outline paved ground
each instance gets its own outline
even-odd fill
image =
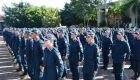
[[[112,68],[113,70],[112,64],[111,60],[112,61],[110,58],[110,64],[108,68],[108,70],[99,69],[96,79],[97,80],[115,80],[114,77],[114,75],[112,73]],[[133,80],[131,78],[134,74],[132,70],[128,69],[130,65],[125,65],[125,72],[124,77],[125,75],[124,80]],[[81,72],[82,65],[80,69],[81,73],[80,76],[81,74],[81,80],[83,80],[82,77],[82,70]],[[102,67],[102,62],[100,62],[100,67]],[[71,74],[71,72],[68,73]],[[140,80],[139,78],[138,80]],[[102,61],[102,60],[101,59],[101,61]],[[70,79],[69,78],[69,80],[70,80]]]
[[[15,69],[12,65],[12,62],[11,57],[9,53],[7,48],[6,47],[4,42],[3,41],[2,36],[0,36],[0,80],[19,80],[19,76],[18,75],[15,71]]]
[[[13,67],[13,64],[12,59],[8,50],[6,47],[4,42],[2,36],[0,36],[0,80],[21,80],[19,76],[19,75],[20,74],[15,71],[16,69],[14,65]],[[110,72],[112,72],[112,66],[111,62],[112,63],[111,61],[109,67],[108,69],[110,70],[106,71],[99,69],[96,79],[99,80],[114,80],[114,75]],[[133,75],[133,71],[128,69],[125,69],[125,80],[132,80],[130,79]],[[71,77],[71,73],[68,69],[69,75],[69,77]],[[130,65],[126,65],[125,68],[128,68],[129,66]],[[81,76],[81,80],[82,80],[82,72],[80,72]],[[101,61],[100,66],[102,66],[102,62]],[[82,67],[83,66],[81,66],[80,71]],[[72,79],[68,79],[66,80],[70,80]],[[140,80],[139,78],[138,80]]]

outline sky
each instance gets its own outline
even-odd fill
[[[2,12],[2,7],[3,5],[10,6],[11,6],[11,3],[18,3],[22,1],[25,2],[27,2],[33,5],[38,6],[43,6],[56,8],[61,9],[63,8],[66,2],[69,3],[70,3],[70,0],[0,0],[0,15],[4,15],[3,10]],[[114,1],[118,1],[116,0],[111,0]]]

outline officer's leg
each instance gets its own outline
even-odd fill
[[[107,69],[107,67],[109,63],[109,56],[107,52],[104,52],[103,55],[103,59],[104,69]]]
[[[138,74],[140,77],[140,61],[138,61]]]
[[[115,80],[123,80],[123,62],[118,62],[120,63],[116,63],[112,64],[115,66],[113,66],[114,68]]]
[[[62,78],[67,77],[67,65],[65,60],[63,61],[64,65],[64,70]]]
[[[84,80],[89,80],[88,77],[88,73],[83,73],[83,76]]]
[[[33,79],[34,80],[40,80],[40,67],[38,66],[34,66]]]
[[[28,60],[27,65],[28,65],[27,69],[28,73],[31,78],[33,77],[32,68],[31,64]]]
[[[70,62],[70,69],[72,73],[72,76],[73,80],[79,80],[79,72],[78,65],[78,61],[77,63],[73,62]]]
[[[140,61],[136,60],[136,77],[137,79],[140,75]]]
[[[17,71],[21,71],[22,70],[21,61],[20,55],[16,54],[17,60],[17,62],[19,66],[17,70]]]
[[[23,68],[24,72],[23,75],[26,75],[27,73],[27,66],[24,55],[21,54],[21,61]]]
[[[84,80],[95,80],[95,75],[92,74],[94,73],[83,73]]]

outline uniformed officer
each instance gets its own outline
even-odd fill
[[[130,49],[128,44],[127,41],[125,41],[123,34],[123,32],[119,32],[119,30],[116,34],[116,38],[118,38],[113,42],[112,49],[112,53],[113,65],[113,69],[115,76],[115,80],[125,80],[123,78],[123,74],[124,66],[125,62],[129,60],[130,53]]]
[[[107,30],[105,31],[104,31],[102,39],[102,50],[103,62],[103,66],[104,64],[103,68],[104,70],[108,70],[107,69],[109,62],[109,55],[112,42],[110,36],[109,35],[109,31]]]
[[[21,62],[24,72],[21,76],[25,76],[27,73],[27,66],[25,58],[25,43],[24,32],[26,31],[22,30],[20,32],[20,39],[21,37],[20,44],[19,48],[20,50],[19,49],[20,53]]]
[[[81,43],[78,37],[77,38],[78,32],[76,31],[77,30],[71,32],[71,39],[69,47],[69,58],[68,56],[69,59],[70,69],[72,73],[72,79],[75,80],[79,80],[79,70],[78,66],[79,66],[83,58],[83,48]]]
[[[95,32],[94,34],[91,30],[87,32],[86,41],[87,39],[87,45],[85,47],[84,51],[84,55],[83,70],[83,76],[84,80],[95,80],[95,76],[97,72],[99,63],[99,50],[98,45],[94,42]]]
[[[140,33],[137,33],[137,38],[134,42],[133,47],[133,60],[134,64],[133,62],[134,66],[133,64],[134,68],[134,75],[133,79],[137,80],[136,79],[140,76]]]
[[[63,78],[66,78],[67,76],[67,64],[66,63],[68,50],[68,42],[66,38],[65,39],[65,34],[63,29],[62,28],[59,32],[58,40],[57,41],[58,49],[61,55],[64,65],[64,69]]]
[[[83,47],[85,46],[86,42],[86,40],[85,35],[83,30],[80,30],[80,33],[79,38],[81,42]]]
[[[33,57],[32,52],[33,48],[32,50],[33,45],[33,41],[31,37],[31,32],[29,31],[25,31],[25,41],[26,39],[25,47],[25,51],[27,64],[27,71],[29,75],[31,78],[32,80],[33,76],[33,69],[32,71],[33,63],[32,65]]]
[[[32,52],[33,56],[32,54],[33,58],[32,62],[33,66],[32,68],[33,70],[33,80],[40,80],[40,73],[41,71],[40,66],[41,66],[43,62],[42,63],[43,51],[42,45],[43,43],[39,38],[39,34],[37,30],[32,30],[33,46],[32,50],[34,50]]]
[[[55,48],[53,44],[54,44],[55,37],[53,37],[55,36],[51,34],[47,34],[44,39],[44,43],[45,47],[43,59],[45,59],[43,61],[44,65],[44,69],[43,78],[42,80],[61,80],[62,79],[62,75],[63,73],[64,67],[60,52],[59,52],[57,48]]]
[[[17,61],[17,63],[19,66],[17,70],[17,71],[21,71],[22,69],[20,55],[19,51],[20,49],[20,35],[19,31],[15,31],[15,34],[12,40],[10,41],[14,41],[13,44],[13,51],[15,55],[14,55]]]

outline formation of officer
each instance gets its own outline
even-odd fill
[[[81,72],[83,73],[82,75],[84,80],[96,80],[96,75],[101,67],[101,69],[108,70],[108,66],[110,65],[110,58],[112,58],[113,64],[113,73],[115,76],[115,80],[124,80],[124,65],[130,63],[130,68],[128,68],[134,70],[134,76],[131,78],[135,80],[140,76],[140,30],[138,29],[125,29],[125,30],[121,28],[116,29],[114,28],[93,28],[89,29],[83,28],[68,28],[70,29],[64,28],[5,28],[3,32],[3,35],[5,40],[7,44],[6,44],[12,56],[14,56],[14,61],[15,59],[17,66],[18,64],[17,72],[21,71],[24,73],[20,75],[23,76],[29,75],[29,77],[33,80],[65,80],[69,77],[68,75],[68,71],[67,71],[69,68],[72,74],[72,80],[80,80]],[[100,61],[103,61],[103,66],[100,66]],[[82,70],[79,70],[80,66],[82,66]]]
[[[81,43],[78,37],[76,36],[78,36],[78,32],[74,30],[75,31],[71,31],[70,35],[71,39],[69,46],[69,61],[70,69],[72,73],[72,79],[75,80],[79,80],[80,79],[79,76],[80,75],[79,70],[79,66],[83,59],[83,48]]]

